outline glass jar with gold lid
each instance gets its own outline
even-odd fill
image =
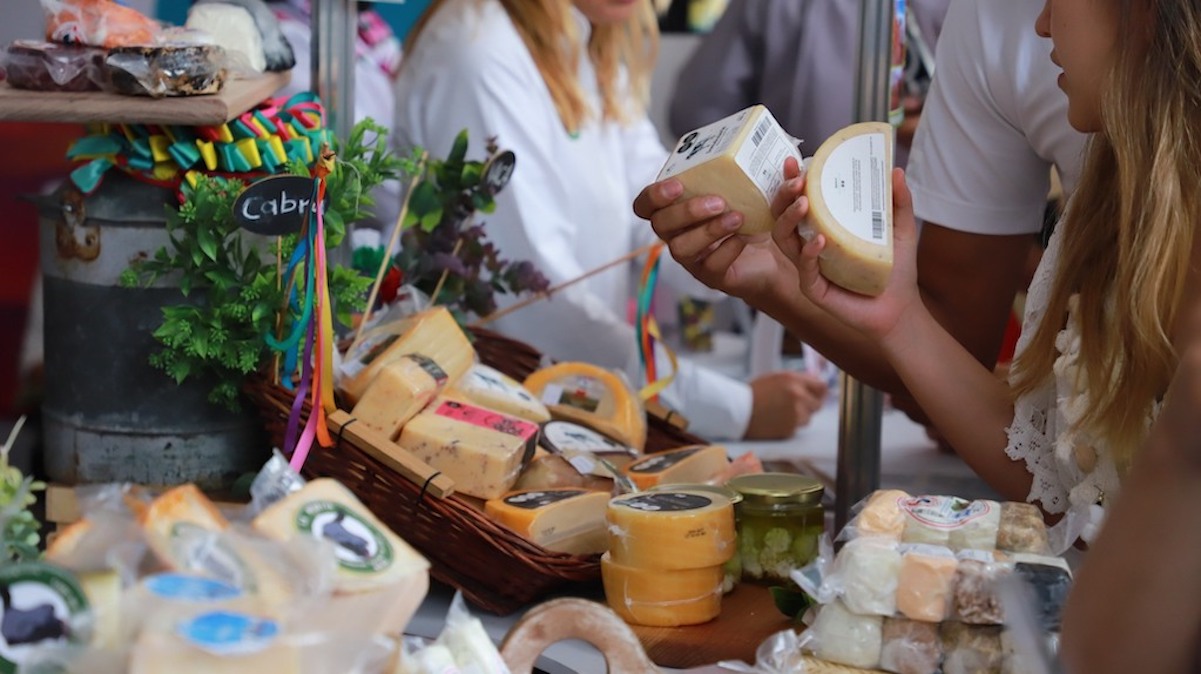
[[[784,473],[762,473],[737,476],[726,484],[740,494],[743,498],[737,507],[738,544],[743,580],[791,583],[790,571],[803,567],[816,557],[819,539],[824,530],[824,511],[821,503],[824,487],[818,480],[803,475]]]

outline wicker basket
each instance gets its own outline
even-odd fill
[[[307,477],[333,477],[347,486],[371,511],[431,561],[431,576],[462,591],[471,602],[490,612],[503,616],[570,585],[595,583],[600,577],[599,556],[578,556],[548,551],[485,517],[477,505],[456,494],[442,500],[423,494],[422,488],[339,437],[333,448],[313,447],[303,470]],[[542,355],[530,346],[483,329],[475,329],[474,345],[481,361],[520,381],[543,364]],[[244,390],[257,408],[274,443],[281,446],[294,393],[261,377],[251,377]],[[704,441],[654,417],[649,420],[647,451],[659,451]],[[302,415],[305,419],[311,409],[306,401]]]

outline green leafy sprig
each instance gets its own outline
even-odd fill
[[[36,503],[36,492],[45,490],[46,484],[23,475],[19,469],[9,463],[9,453],[24,422],[22,416],[13,429],[6,443],[0,447],[0,564],[39,559],[40,524],[29,509]]]
[[[288,260],[299,242],[296,235],[281,237],[277,242],[256,244],[243,233],[233,216],[233,203],[246,184],[238,180],[200,176],[178,210],[168,209],[166,228],[172,243],[145,260],[135,261],[122,275],[123,286],[149,285],[164,276],[177,275],[183,303],[163,307],[163,321],[153,334],[162,347],[149,358],[151,363],[179,383],[196,376],[213,378],[208,400],[233,410],[239,408],[239,391],[246,377],[263,366],[271,353],[265,336],[275,333],[289,279],[280,279],[276,259]],[[365,218],[374,204],[371,189],[414,168],[414,161],[391,154],[386,147],[386,130],[368,119],[356,124],[343,148],[335,148],[339,161],[326,179],[328,207],[324,214],[327,249],[337,247],[345,237],[346,224]],[[352,313],[363,308],[371,279],[350,268],[329,265],[329,290],[337,321],[349,326]],[[293,162],[288,169],[296,175],[309,175],[309,166]],[[302,269],[293,280],[298,295],[303,296]],[[293,320],[299,317],[299,308],[291,305],[288,309]]]

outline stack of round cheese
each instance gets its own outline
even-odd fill
[[[733,507],[729,500],[716,494],[682,490],[631,494],[611,499],[607,512],[609,550],[602,558],[602,578],[608,603],[623,619],[632,624],[669,627],[704,623],[720,614],[724,565],[735,553]]]

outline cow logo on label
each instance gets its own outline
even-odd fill
[[[299,529],[333,544],[337,560],[341,567],[352,571],[379,572],[391,565],[394,557],[392,546],[379,530],[352,510],[341,504],[327,501],[313,501],[305,504],[299,511],[296,522]]]
[[[88,641],[90,635],[79,633],[74,616],[88,610],[89,606],[86,596],[76,581],[68,572],[40,563],[17,563],[0,568],[0,674],[14,674],[36,648],[52,643],[65,641],[80,642]]]

